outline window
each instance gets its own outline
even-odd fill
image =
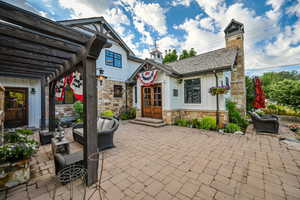
[[[56,104],[72,104],[76,102],[76,100],[73,94],[73,92],[69,85],[70,84],[67,84],[65,90],[64,96],[64,100],[62,101],[56,101]]]
[[[105,53],[105,63],[106,65],[120,68],[122,67],[122,58],[121,54],[116,53],[108,50],[106,50]]]
[[[114,85],[114,97],[122,97],[122,91],[123,89],[122,85]]]
[[[178,89],[173,89],[173,95],[174,97],[178,97]]]
[[[188,80],[185,80],[184,83],[184,102],[192,104],[201,103],[201,83],[200,79],[192,79]]]
[[[230,86],[229,79],[228,77],[225,77],[226,86],[230,87],[228,86]]]

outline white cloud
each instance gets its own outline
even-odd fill
[[[175,7],[181,5],[187,7],[189,7],[191,3],[192,0],[174,0],[170,3],[172,4],[170,5]]]
[[[113,8],[111,9],[106,11],[103,16],[111,25],[119,26],[118,25],[122,24],[126,25],[130,25],[130,20],[128,18],[121,9],[117,8]]]
[[[149,3],[147,4],[141,1],[125,0],[120,0],[119,3],[123,7],[132,14],[133,17],[140,22],[151,27],[152,29],[156,31],[161,35],[163,35],[167,33],[166,17],[165,14],[166,10],[161,7],[160,4],[156,3]]]
[[[142,35],[141,41],[146,44],[151,45],[155,42],[154,41],[150,33],[151,32],[146,31],[145,26],[145,24],[141,21],[137,19],[136,20],[134,16],[133,23],[135,27],[136,27],[137,31],[141,33]]]
[[[99,17],[103,15],[110,4],[108,0],[59,0],[59,4],[64,8],[70,9],[74,12],[73,13],[71,16],[73,18],[82,18],[95,17]]]
[[[300,17],[300,0],[298,0],[297,4],[290,6],[287,10],[287,14],[290,15],[296,15],[299,19]]]
[[[180,44],[177,38],[171,35],[167,35],[169,36],[166,36],[162,38],[157,41],[158,48],[162,51],[164,51],[170,49],[178,48]]]

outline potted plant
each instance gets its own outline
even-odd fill
[[[30,174],[29,161],[31,157],[38,149],[38,143],[34,140],[30,139],[28,136],[34,133],[29,130],[18,130],[13,133],[6,133],[4,136],[4,144],[0,148],[0,188],[5,187],[11,187],[25,182],[30,179]]]
[[[229,93],[227,92],[231,89],[230,88],[229,86],[219,86],[215,87],[211,87],[209,90],[209,93],[214,96],[218,94],[224,94]]]
[[[288,127],[291,131],[295,132],[300,128],[299,125],[295,124],[292,124],[288,125]]]

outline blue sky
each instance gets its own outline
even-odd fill
[[[277,71],[280,65],[298,65],[291,67],[280,67],[279,69],[292,69],[299,70],[300,66],[300,0],[4,0],[7,2],[23,8],[37,13],[53,20],[61,20],[77,18],[104,16],[108,21],[138,56],[143,57],[148,57],[149,51],[153,46],[154,40],[156,40],[161,51],[164,51],[171,48],[176,48],[179,53],[184,49],[195,48],[198,53],[201,53],[216,49],[225,47],[223,30],[232,18],[244,23],[245,29],[245,56],[246,68],[248,72],[268,70],[272,69]]]

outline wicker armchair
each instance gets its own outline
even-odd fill
[[[119,123],[117,119],[108,117],[101,117],[100,119],[99,117],[97,124],[98,144],[98,149],[101,150],[114,147],[113,139],[114,135],[114,132],[118,129],[119,125]],[[80,124],[76,124],[73,128],[73,135],[74,141],[75,141],[83,145],[84,145],[83,129],[83,125],[81,122]]]
[[[253,112],[249,112],[250,115],[252,119],[253,125],[257,132],[265,132],[274,133],[278,134],[279,126],[279,119],[277,116],[273,115],[267,115],[259,116],[257,113]]]

